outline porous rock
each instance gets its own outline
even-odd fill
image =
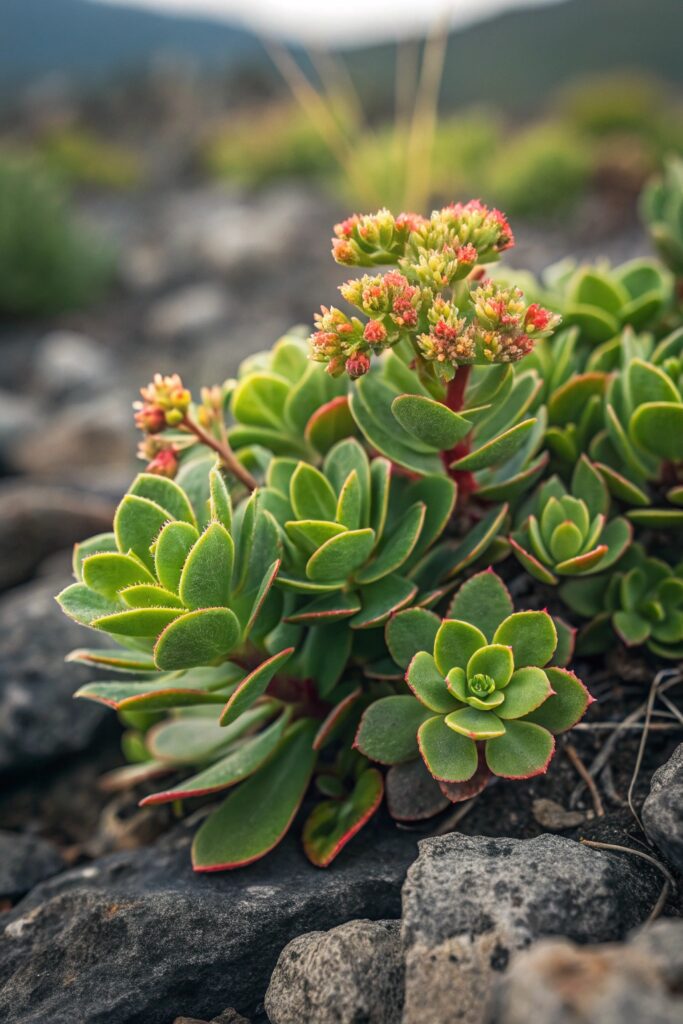
[[[0,899],[17,900],[37,884],[64,869],[65,862],[55,845],[49,841],[35,836],[0,829]]]
[[[579,946],[565,939],[542,940],[530,949],[515,955],[509,971],[498,987],[494,1001],[493,1021],[497,1024],[527,1024],[531,1019],[536,1024],[624,1024],[628,1022],[647,1024],[678,1024],[683,1017],[683,997],[680,990],[683,977],[683,920],[661,920],[641,931],[628,943],[588,946]]]
[[[626,858],[594,850],[552,834],[528,840],[496,839],[453,834],[420,842],[420,855],[408,873],[403,892],[402,936],[406,961],[406,978],[404,1024],[456,1022],[479,1024],[487,1021],[493,977],[506,969],[512,952],[543,936],[562,935],[579,942],[617,940],[646,917],[658,895],[658,880]]]
[[[403,958],[400,942],[399,921],[356,920],[339,926],[327,932],[316,931],[298,937],[288,944],[280,955],[266,995],[265,1008],[271,1024],[300,1024],[303,1020],[310,1024],[396,1024],[400,1019],[403,1001]]]
[[[644,827],[648,837],[665,857],[678,871],[683,872],[683,744],[680,744],[666,763],[655,772],[652,778],[650,792],[642,808],[642,818]]]
[[[209,1020],[228,1005],[249,1016],[263,997],[278,955],[291,939],[311,930],[326,929],[360,917],[397,918],[400,907],[400,888],[407,867],[416,855],[415,839],[382,820],[372,822],[340,856],[331,871],[321,871],[307,863],[295,834],[265,859],[236,872],[197,874],[190,869],[189,830],[182,828],[153,847],[112,855],[39,885],[4,919],[0,948],[0,1018],[4,1024],[72,1024],[75,1019],[93,1024],[165,1024],[182,1014]]]
[[[53,598],[70,580],[48,577],[12,590],[0,599],[0,773],[30,768],[61,756],[87,749],[106,713],[104,708],[89,702],[73,700],[73,692],[93,678],[92,668],[64,664],[65,654],[86,640],[85,631],[66,617]],[[86,641],[94,646],[100,645],[99,638],[92,632]]]

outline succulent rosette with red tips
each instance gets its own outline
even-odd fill
[[[571,671],[551,665],[559,641],[553,618],[545,611],[514,611],[510,595],[498,576],[490,571],[474,576],[460,588],[451,605],[448,618],[442,621],[433,615],[416,618],[410,611],[396,616],[394,645],[404,659],[411,654],[405,677],[409,692],[384,697],[372,704],[363,715],[355,740],[356,748],[372,760],[391,765],[421,757],[433,778],[444,783],[465,783],[477,773],[481,749],[489,773],[509,779],[523,779],[546,772],[555,749],[555,735],[572,727],[583,715],[591,699],[586,687]]]

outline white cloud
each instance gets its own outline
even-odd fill
[[[209,15],[248,26],[254,30],[311,44],[361,43],[365,41],[388,40],[426,30],[438,19],[446,18],[454,25],[475,21],[509,8],[540,5],[560,0],[419,0],[357,0],[97,0],[105,2],[154,8],[182,14]]]

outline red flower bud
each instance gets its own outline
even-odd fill
[[[387,331],[381,321],[375,320],[370,320],[365,327],[363,336],[366,341],[371,344],[383,344],[387,338]]]
[[[135,414],[135,425],[146,433],[151,434],[156,434],[164,430],[166,426],[166,417],[164,409],[158,406],[140,403]]]
[[[346,361],[345,368],[348,374],[352,379],[356,379],[366,374],[370,368],[370,361],[366,354],[360,353],[358,355],[349,357]]]
[[[157,475],[163,476],[171,479],[175,477],[178,469],[179,462],[176,450],[172,446],[159,451],[146,467],[146,472]]]

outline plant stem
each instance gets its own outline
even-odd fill
[[[455,412],[459,412],[463,409],[465,402],[465,392],[468,384],[471,371],[471,365],[463,365],[458,368],[452,380],[448,382],[445,403],[449,409]]]
[[[232,473],[237,478],[251,491],[255,490],[258,486],[256,481],[237,459],[227,441],[221,442],[205,430],[195,421],[187,416],[183,423],[184,427],[196,436],[199,441],[217,453],[225,469]]]

